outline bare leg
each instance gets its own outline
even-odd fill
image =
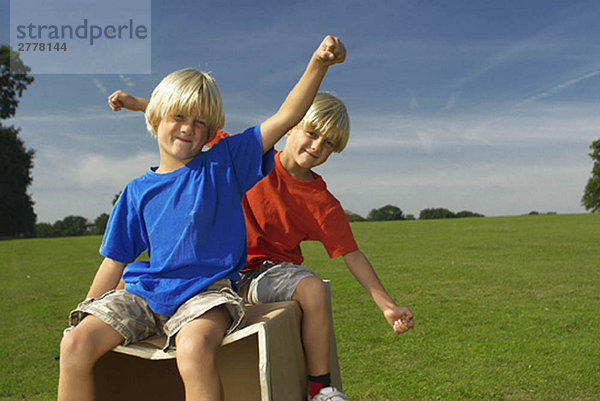
[[[223,305],[209,311],[202,316],[186,324],[178,333],[175,339],[176,343],[177,365],[185,387],[186,401],[219,401],[223,399],[223,393],[219,376],[216,367],[215,354],[231,322],[231,317]]]
[[[321,279],[317,277],[307,277],[300,281],[292,297],[292,299],[298,302],[303,312],[302,323],[302,339],[308,367],[308,374],[312,376],[318,376],[329,373],[329,362],[330,326],[327,306],[327,291],[325,285]]]
[[[91,314],[72,330],[66,333],[61,341],[60,360],[60,373],[58,389],[58,401],[93,401],[94,395],[93,367],[97,360],[107,352],[122,342],[124,338],[110,326]]]

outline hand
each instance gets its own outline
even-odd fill
[[[331,65],[344,62],[346,55],[346,50],[343,43],[339,39],[338,37],[333,37],[329,35],[324,38],[322,42],[315,52],[313,57],[317,60],[322,63],[326,66],[331,66]]]
[[[409,308],[401,306],[396,306],[392,308],[385,311],[384,315],[386,319],[396,334],[400,334],[404,333],[410,329],[414,326],[413,315]]]
[[[117,90],[108,97],[108,103],[113,111],[119,111],[123,108],[130,110],[137,111],[141,110],[137,98],[121,90]]]

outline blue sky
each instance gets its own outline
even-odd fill
[[[275,112],[325,34],[338,35],[348,49],[347,63],[331,68],[321,87],[345,100],[351,116],[351,138],[347,149],[317,169],[344,207],[365,216],[370,209],[391,203],[410,215],[429,207],[444,207],[454,211],[469,210],[490,216],[526,214],[530,211],[569,213],[584,212],[579,202],[592,167],[588,146],[600,136],[600,3],[593,1],[314,1],[152,1],[152,74],[38,74],[22,99],[16,117],[6,122],[21,128],[21,137],[36,153],[31,191],[39,221],[52,222],[73,213],[91,219],[110,210],[112,198],[126,183],[158,163],[157,143],[145,130],[142,113],[110,112],[105,98],[118,88],[146,98],[164,75],[186,66],[210,71],[220,84],[227,120],[225,129],[233,133],[260,122]],[[9,43],[9,0],[0,0],[0,43]],[[113,60],[116,72],[121,60]]]

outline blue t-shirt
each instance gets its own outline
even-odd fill
[[[240,134],[223,139],[209,151],[200,153],[183,167],[165,174],[156,173],[152,168],[144,175],[130,182],[124,189],[112,211],[100,250],[103,256],[127,264],[123,276],[126,290],[145,299],[156,313],[169,316],[184,302],[218,280],[225,278],[235,280],[239,279],[239,270],[245,265],[247,256],[245,223],[241,203],[246,192],[257,182],[269,173],[273,165],[273,149],[262,156],[262,144],[259,127],[253,127]],[[133,262],[146,248],[150,262]]]

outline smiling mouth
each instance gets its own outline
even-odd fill
[[[176,141],[177,140],[187,143],[191,143],[193,141],[185,139],[178,137],[176,137]]]
[[[312,153],[307,150],[304,150],[307,154],[313,158],[318,158],[318,156]]]

